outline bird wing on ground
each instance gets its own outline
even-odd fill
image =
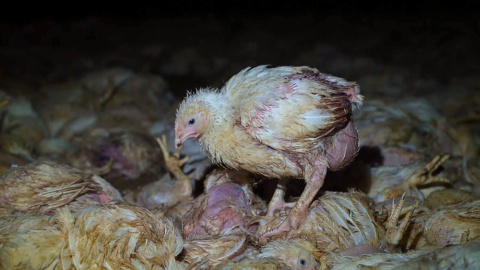
[[[348,82],[342,79],[321,73],[316,69],[305,67],[285,67],[269,68],[265,65],[253,68],[245,69],[228,81],[223,90],[228,96],[235,113],[236,123],[245,128],[249,134],[262,143],[275,149],[302,153],[310,151],[312,148],[321,147],[322,139],[345,125],[350,120],[352,109],[352,103],[348,93],[357,91],[356,84]]]

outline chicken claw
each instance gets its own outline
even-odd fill
[[[420,171],[411,177],[407,182],[408,185],[411,186],[425,185],[433,183],[448,183],[452,182],[448,179],[431,175],[445,162],[445,161],[449,159],[450,155],[444,155],[442,156],[437,156]]]
[[[285,208],[290,208],[294,207],[295,203],[286,203],[284,199],[285,193],[285,186],[283,182],[282,184],[280,179],[278,183],[274,194],[269,203],[267,211],[267,216],[274,216],[276,211],[281,211],[287,209]]]
[[[413,206],[407,213],[399,225],[398,226],[398,222],[402,214],[402,210],[405,203],[405,192],[401,198],[398,204],[395,204],[395,200],[393,200],[392,207],[390,214],[387,221],[386,228],[386,235],[384,241],[381,246],[383,248],[390,246],[394,247],[398,245],[403,237],[404,234],[410,222],[410,218],[416,208],[417,208],[418,204]]]
[[[177,176],[177,172],[181,169],[179,168],[184,165],[188,161],[190,157],[188,156],[187,156],[182,159],[180,159],[180,152],[181,148],[177,149],[177,150],[172,156],[170,153],[168,149],[165,133],[160,140],[160,138],[156,138],[156,140],[160,147],[162,151],[165,161],[166,166],[169,171],[176,176]]]
[[[183,157],[185,158],[180,159],[180,152],[181,148],[177,149],[177,150],[172,156],[168,149],[167,142],[165,134],[163,134],[160,140],[157,136],[156,140],[160,147],[162,151],[165,160],[165,164],[169,172],[178,180],[184,183],[184,190],[185,194],[190,194],[193,190],[193,186],[190,179],[188,177],[180,168],[189,160],[189,156]]]

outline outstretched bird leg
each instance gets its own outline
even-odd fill
[[[277,227],[262,234],[260,238],[265,238],[281,234],[288,231],[288,237],[295,236],[296,230],[305,219],[308,213],[309,207],[315,196],[322,186],[327,172],[327,167],[324,163],[317,160],[314,165],[307,165],[305,171],[305,176],[306,186],[302,194],[288,215],[287,219]]]
[[[421,170],[419,171],[409,179],[405,182],[409,187],[414,186],[425,185],[435,183],[445,183],[450,184],[451,182],[450,180],[445,178],[439,177],[433,175],[436,170],[444,163],[449,159],[450,155],[444,155],[442,156],[437,156]]]
[[[275,212],[278,210],[285,210],[285,208],[290,208],[294,207],[295,203],[294,202],[290,203],[286,203],[284,199],[285,193],[285,179],[279,179],[275,192],[269,203],[267,212],[267,216],[274,216]]]
[[[155,138],[160,147],[162,151],[165,160],[165,164],[169,172],[175,177],[177,181],[180,181],[183,185],[182,189],[182,193],[188,196],[193,192],[193,186],[191,180],[184,173],[181,168],[189,159],[189,155],[180,160],[180,149],[176,150],[178,151],[172,155],[168,149],[166,137],[165,135],[162,135],[162,138]]]

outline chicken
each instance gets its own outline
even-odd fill
[[[74,211],[96,204],[105,204],[112,201],[123,201],[121,194],[105,180],[98,176],[87,173],[67,165],[61,165],[51,162],[38,162],[32,163],[12,169],[0,176],[0,214],[13,212],[17,211],[32,214],[36,213],[47,214],[51,214],[61,207],[67,205]]]
[[[445,206],[428,213],[429,217],[424,223],[423,228],[423,233],[429,245],[443,247],[451,245],[466,243],[472,241],[478,241],[480,238],[480,200],[476,200],[470,202],[453,205]]]
[[[111,181],[121,179],[138,179],[148,174],[155,174],[155,164],[160,161],[160,156],[155,145],[153,138],[142,134],[125,132],[121,134],[111,134],[107,139],[102,136],[92,137],[86,137],[87,139],[83,141],[81,146],[74,150],[68,153],[66,158],[71,165],[89,172],[104,176]]]
[[[247,257],[243,259],[238,261],[233,261],[226,264],[215,267],[214,270],[268,270],[290,270],[291,268],[285,264],[280,260],[272,258],[249,258]]]
[[[19,213],[15,215],[5,215],[0,217],[0,269],[156,269],[184,269],[183,265],[175,259],[183,247],[183,241],[179,232],[168,219],[158,219],[149,211],[145,209],[131,206],[118,202],[114,202],[104,205],[94,205],[73,213],[68,206],[59,209],[53,217],[42,215],[27,215]]]
[[[195,200],[195,203],[190,210],[184,217],[183,233],[184,237],[188,240],[192,239],[198,236],[207,235],[225,234],[235,228],[248,229],[249,225],[250,216],[248,215],[249,211],[248,199],[242,187],[234,183],[224,183],[210,189],[207,193],[200,196]]]
[[[465,244],[449,246],[444,248],[427,251],[423,251],[417,250],[406,253],[376,254],[372,254],[356,257],[332,255],[332,262],[328,265],[332,265],[327,269],[338,270],[346,270],[369,269],[373,270],[382,269],[435,269],[479,269],[480,265],[480,242],[473,242]]]
[[[183,263],[191,267],[190,269],[211,269],[218,265],[231,261],[244,253],[247,248],[247,238],[245,234],[232,234],[228,235],[206,235],[189,240],[186,241],[183,247],[182,258]]]
[[[166,166],[169,172],[157,181],[148,184],[135,191],[131,190],[126,191],[124,197],[125,201],[135,205],[151,209],[158,207],[163,208],[167,210],[183,202],[189,201],[191,198],[193,190],[193,186],[191,180],[185,175],[181,169],[181,166],[189,160],[189,156],[180,159],[180,151],[178,151],[172,155],[168,150],[166,137],[164,134],[161,139],[157,137],[157,142],[159,145],[163,154]],[[172,174],[173,178],[169,175]]]
[[[307,239],[319,249],[323,251],[338,252],[355,252],[356,246],[370,246],[376,249],[381,249],[382,241],[385,237],[385,231],[376,221],[371,199],[366,194],[359,192],[338,193],[336,192],[326,192],[321,198],[313,202],[306,219],[297,231],[299,237]]]
[[[444,155],[442,156],[436,156],[432,161],[425,165],[420,162],[413,163],[408,165],[398,166],[385,166],[372,169],[372,183],[368,194],[378,203],[384,202],[402,196],[406,191],[408,196],[421,200],[423,200],[431,192],[439,188],[438,185],[443,185],[450,184],[450,180],[440,176],[437,176],[438,170],[448,159],[450,155]],[[423,187],[430,188],[430,189],[419,190]]]
[[[211,158],[213,162],[235,169],[241,169],[273,178],[303,178],[306,182],[306,186],[302,194],[291,210],[287,219],[276,228],[262,234],[262,238],[281,234],[298,228],[308,213],[308,207],[323,184],[327,169],[337,170],[347,165],[356,155],[358,148],[358,136],[352,120],[352,110],[360,106],[363,100],[358,85],[340,78],[324,74],[313,68],[305,67],[275,67],[260,66],[253,68],[247,68],[231,78],[221,90],[201,89],[194,94],[189,94],[180,105],[175,119],[175,142],[178,147],[187,139],[198,139]],[[272,209],[285,207],[281,187],[270,203],[268,213],[273,213]]]
[[[260,258],[275,258],[280,260],[290,267],[290,268],[295,270],[308,269],[318,269],[320,265],[316,261],[314,256],[311,252],[316,250],[314,246],[307,241],[299,239],[289,240],[284,240],[282,239],[273,241],[266,245],[262,247],[260,254],[257,256]]]

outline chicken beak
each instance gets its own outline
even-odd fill
[[[177,150],[181,145],[182,145],[184,140],[183,140],[181,132],[175,132],[175,146]]]
[[[195,132],[193,133],[188,133],[184,135],[182,132],[178,132],[175,137],[175,147],[178,148],[187,140],[193,138],[197,138],[199,135],[200,134]]]
[[[177,150],[182,144],[182,143],[181,139],[177,138],[175,138],[175,146]]]

